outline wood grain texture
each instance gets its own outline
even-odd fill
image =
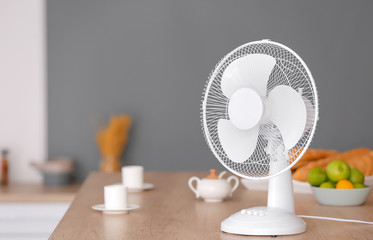
[[[230,215],[244,208],[262,205],[266,205],[266,191],[248,191],[241,185],[229,200],[219,203],[208,203],[196,198],[187,185],[187,180],[192,176],[205,177],[207,173],[195,172],[146,172],[144,181],[155,184],[155,188],[149,191],[129,194],[128,202],[141,205],[140,209],[125,215],[106,215],[91,209],[92,205],[104,203],[103,190],[104,185],[120,182],[120,174],[114,174],[92,173],[85,182],[65,215],[49,239],[64,239],[107,239],[111,240],[122,239],[154,239],[165,240],[170,239],[174,240],[210,239],[235,240],[250,239],[274,239],[269,237],[251,237],[228,234],[220,232],[220,222]],[[307,233],[291,236],[280,236],[275,239],[370,239],[373,235],[373,225],[329,221],[323,220],[305,219],[307,226]],[[317,203],[313,195],[307,194],[295,194],[296,214],[356,219],[368,221],[373,221],[373,194],[371,193],[365,205],[352,207],[336,207],[324,206]]]
[[[0,186],[0,202],[45,202],[43,201],[52,202],[70,202],[73,200],[81,185],[82,184],[76,184],[65,186],[44,186],[40,184],[13,183],[6,186]]]

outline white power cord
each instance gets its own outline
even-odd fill
[[[336,221],[347,222],[360,223],[369,224],[373,224],[373,222],[364,221],[351,219],[332,218],[330,217],[313,216],[306,215],[296,215],[299,217],[303,218],[318,219],[327,220]]]

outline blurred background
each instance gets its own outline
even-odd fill
[[[343,151],[358,147],[373,147],[371,123],[373,119],[372,109],[373,65],[372,1],[322,0],[305,1],[293,0],[221,1],[199,0],[178,1],[172,0],[66,0],[62,1],[54,0],[0,0],[0,64],[1,108],[0,129],[0,147],[9,149],[10,171],[9,176],[11,181],[41,181],[40,173],[30,167],[29,161],[41,162],[57,156],[66,156],[74,159],[76,179],[83,181],[90,172],[98,170],[101,157],[95,138],[99,129],[107,123],[112,115],[129,114],[133,121],[129,134],[128,144],[121,158],[123,165],[136,164],[144,165],[145,170],[168,171],[204,170],[221,167],[205,143],[200,125],[200,105],[203,87],[216,63],[226,54],[240,45],[255,40],[270,39],[287,45],[301,56],[312,72],[319,92],[320,108],[320,119],[311,147]]]

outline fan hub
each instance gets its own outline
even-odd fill
[[[233,93],[230,99],[228,107],[228,113],[231,121],[234,126],[239,129],[244,130],[248,130],[254,127],[259,123],[263,116],[264,112],[264,104],[262,99],[260,95],[254,90],[250,88],[241,88]]]

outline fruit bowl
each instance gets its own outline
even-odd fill
[[[346,189],[335,189],[327,188],[311,187],[312,191],[316,198],[319,203],[324,205],[339,206],[351,206],[362,205],[368,197],[371,190],[371,186],[368,186],[364,188]]]

